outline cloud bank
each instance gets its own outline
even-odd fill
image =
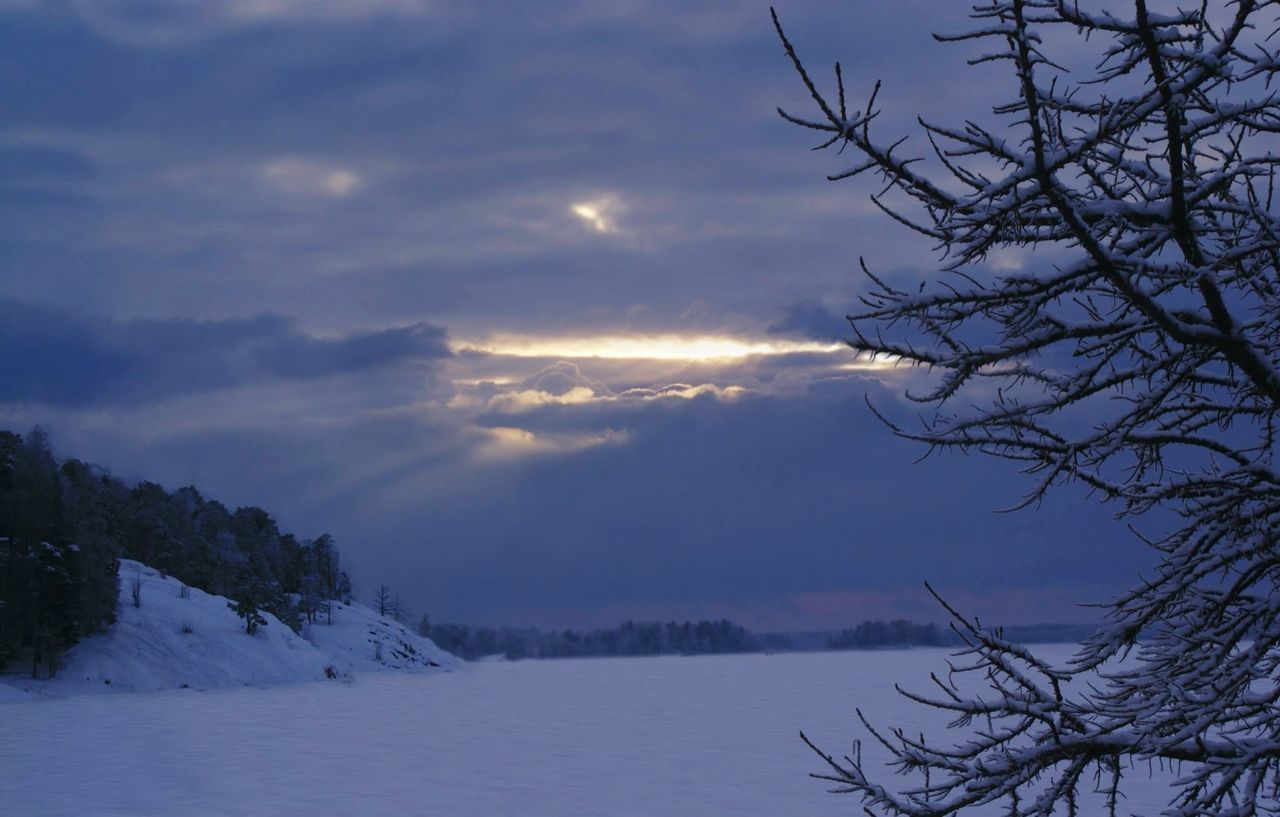
[[[444,330],[423,324],[334,337],[319,337],[301,331],[293,320],[272,313],[238,320],[146,319],[119,320],[0,298],[0,381],[4,383],[2,402],[85,408],[116,404],[140,404],[277,380],[310,380],[408,362],[435,362],[450,355]]]

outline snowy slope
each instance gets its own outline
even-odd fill
[[[373,610],[363,605],[333,603],[333,623],[327,624],[328,618],[322,615],[314,625],[304,625],[303,636],[328,657],[328,661],[341,673],[393,670],[415,672],[427,671],[436,667],[451,668],[457,665],[459,659],[436,646],[433,642],[414,633],[402,624],[381,617]]]
[[[32,700],[32,696],[20,689],[14,686],[10,686],[0,682],[0,704],[24,702]]]
[[[243,623],[228,607],[228,599],[191,588],[183,598],[181,583],[135,561],[121,560],[119,619],[108,632],[84,639],[64,656],[56,679],[36,681],[10,677],[0,688],[0,703],[30,698],[15,691],[57,696],[122,690],[139,691],[188,687],[198,689],[322,680],[329,676],[384,669],[423,671],[435,666],[453,667],[457,659],[400,625],[380,618],[364,605],[335,605],[332,626],[317,624],[303,630],[310,640],[294,633],[274,617],[264,612],[268,624],[251,637],[244,632]],[[141,578],[141,607],[133,607],[129,588],[135,575]]]

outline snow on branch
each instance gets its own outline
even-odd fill
[[[1270,86],[1280,68],[1276,0],[1244,0],[1158,13],[1139,0],[1123,16],[1071,0],[984,0],[974,7],[972,29],[936,36],[940,43],[980,44],[979,62],[1009,66],[1008,96],[992,107],[1000,126],[920,120],[932,157],[906,154],[903,138],[880,140],[872,127],[886,104],[877,79],[860,110],[850,115],[843,71],[836,65],[836,95],[824,96],[775,12],[777,36],[819,114],[813,120],[779,110],[785,120],[828,135],[818,149],[851,150],[856,162],[828,178],[879,177],[870,199],[895,221],[928,238],[945,258],[940,274],[918,286],[867,273],[861,310],[849,316],[853,350],[929,369],[934,375],[925,391],[907,396],[929,409],[921,426],[911,429],[878,412],[894,432],[933,449],[977,451],[1019,462],[1032,478],[1026,504],[1067,482],[1082,483],[1132,525],[1156,526],[1144,539],[1161,557],[1155,572],[1107,606],[1107,621],[1066,668],[1054,668],[950,611],[967,645],[953,676],[981,676],[984,694],[934,678],[934,695],[903,692],[912,701],[954,714],[957,732],[943,744],[864,724],[901,773],[917,779],[894,791],[860,752],[838,759],[815,747],[828,769],[818,776],[860,796],[871,814],[928,817],[1000,801],[1012,815],[1075,814],[1082,796],[1101,797],[1112,816],[1122,808],[1124,778],[1149,761],[1179,764],[1168,815],[1274,813],[1280,806],[1280,483],[1273,457],[1280,392],[1280,241],[1273,134],[1280,133],[1280,97]],[[1069,74],[1045,51],[1049,26],[1074,32],[1099,61],[1085,77]],[[985,264],[993,251],[1013,249],[1030,261],[1023,269],[1003,273]]]

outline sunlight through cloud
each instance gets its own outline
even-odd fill
[[[600,433],[577,434],[571,433],[544,434],[514,427],[489,427],[484,429],[488,438],[478,451],[481,457],[487,459],[504,459],[537,455],[569,453],[607,444],[618,444],[627,441],[626,431],[607,430]]]
[[[755,356],[813,353],[828,354],[848,350],[845,344],[775,340],[749,340],[720,336],[689,336],[669,335],[647,336],[608,336],[545,338],[508,335],[499,335],[480,343],[461,343],[454,352],[472,351],[504,356],[539,358],[686,361],[696,362],[739,359]]]
[[[620,199],[614,195],[608,195],[597,199],[572,203],[569,208],[571,213],[580,220],[592,231],[603,234],[614,234],[619,232],[616,217],[621,208]]]
[[[261,170],[262,178],[272,187],[283,194],[306,197],[343,198],[355,192],[362,183],[360,176],[348,169],[324,163],[290,157],[286,157],[266,163]]]
[[[840,371],[880,371],[894,369],[903,365],[902,358],[883,355],[871,355],[861,352],[853,362],[840,364],[834,368]]]

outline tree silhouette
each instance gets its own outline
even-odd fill
[[[1047,815],[1100,792],[1100,808],[1116,814],[1124,776],[1151,763],[1179,764],[1167,815],[1272,813],[1280,804],[1280,708],[1278,702],[1280,477],[1272,467],[1276,414],[1280,401],[1280,226],[1273,198],[1280,100],[1269,85],[1280,68],[1280,54],[1270,43],[1277,3],[1245,0],[1155,12],[1138,0],[1121,16],[1064,0],[989,0],[974,7],[972,29],[936,39],[982,46],[971,62],[1009,66],[1011,95],[994,107],[999,126],[918,120],[933,151],[926,157],[907,154],[902,141],[873,135],[881,99],[876,81],[864,106],[850,110],[842,70],[836,65],[834,93],[823,93],[774,15],[779,38],[817,110],[811,118],[779,113],[857,158],[830,179],[876,176],[881,186],[870,198],[886,215],[933,243],[946,257],[939,276],[917,287],[864,270],[869,282],[860,311],[849,317],[856,352],[932,371],[929,390],[907,395],[927,411],[924,424],[912,429],[884,418],[894,432],[934,449],[956,449],[1014,460],[1033,477],[1027,504],[1067,481],[1081,483],[1115,506],[1160,557],[1155,572],[1109,603],[1107,621],[1066,667],[1055,667],[955,613],[968,652],[956,669],[987,685],[981,695],[950,677],[931,695],[908,698],[954,714],[962,734],[940,740],[872,729],[900,773],[920,777],[896,790],[879,782],[874,763],[826,755],[826,779],[859,796],[873,814],[940,815],[999,801],[1016,815]],[[1006,274],[984,263],[994,250],[1030,251],[1026,268]],[[1045,53],[1049,32],[1080,35],[1066,56]],[[1079,77],[1058,66],[1085,53],[1097,57],[1096,68]]]

